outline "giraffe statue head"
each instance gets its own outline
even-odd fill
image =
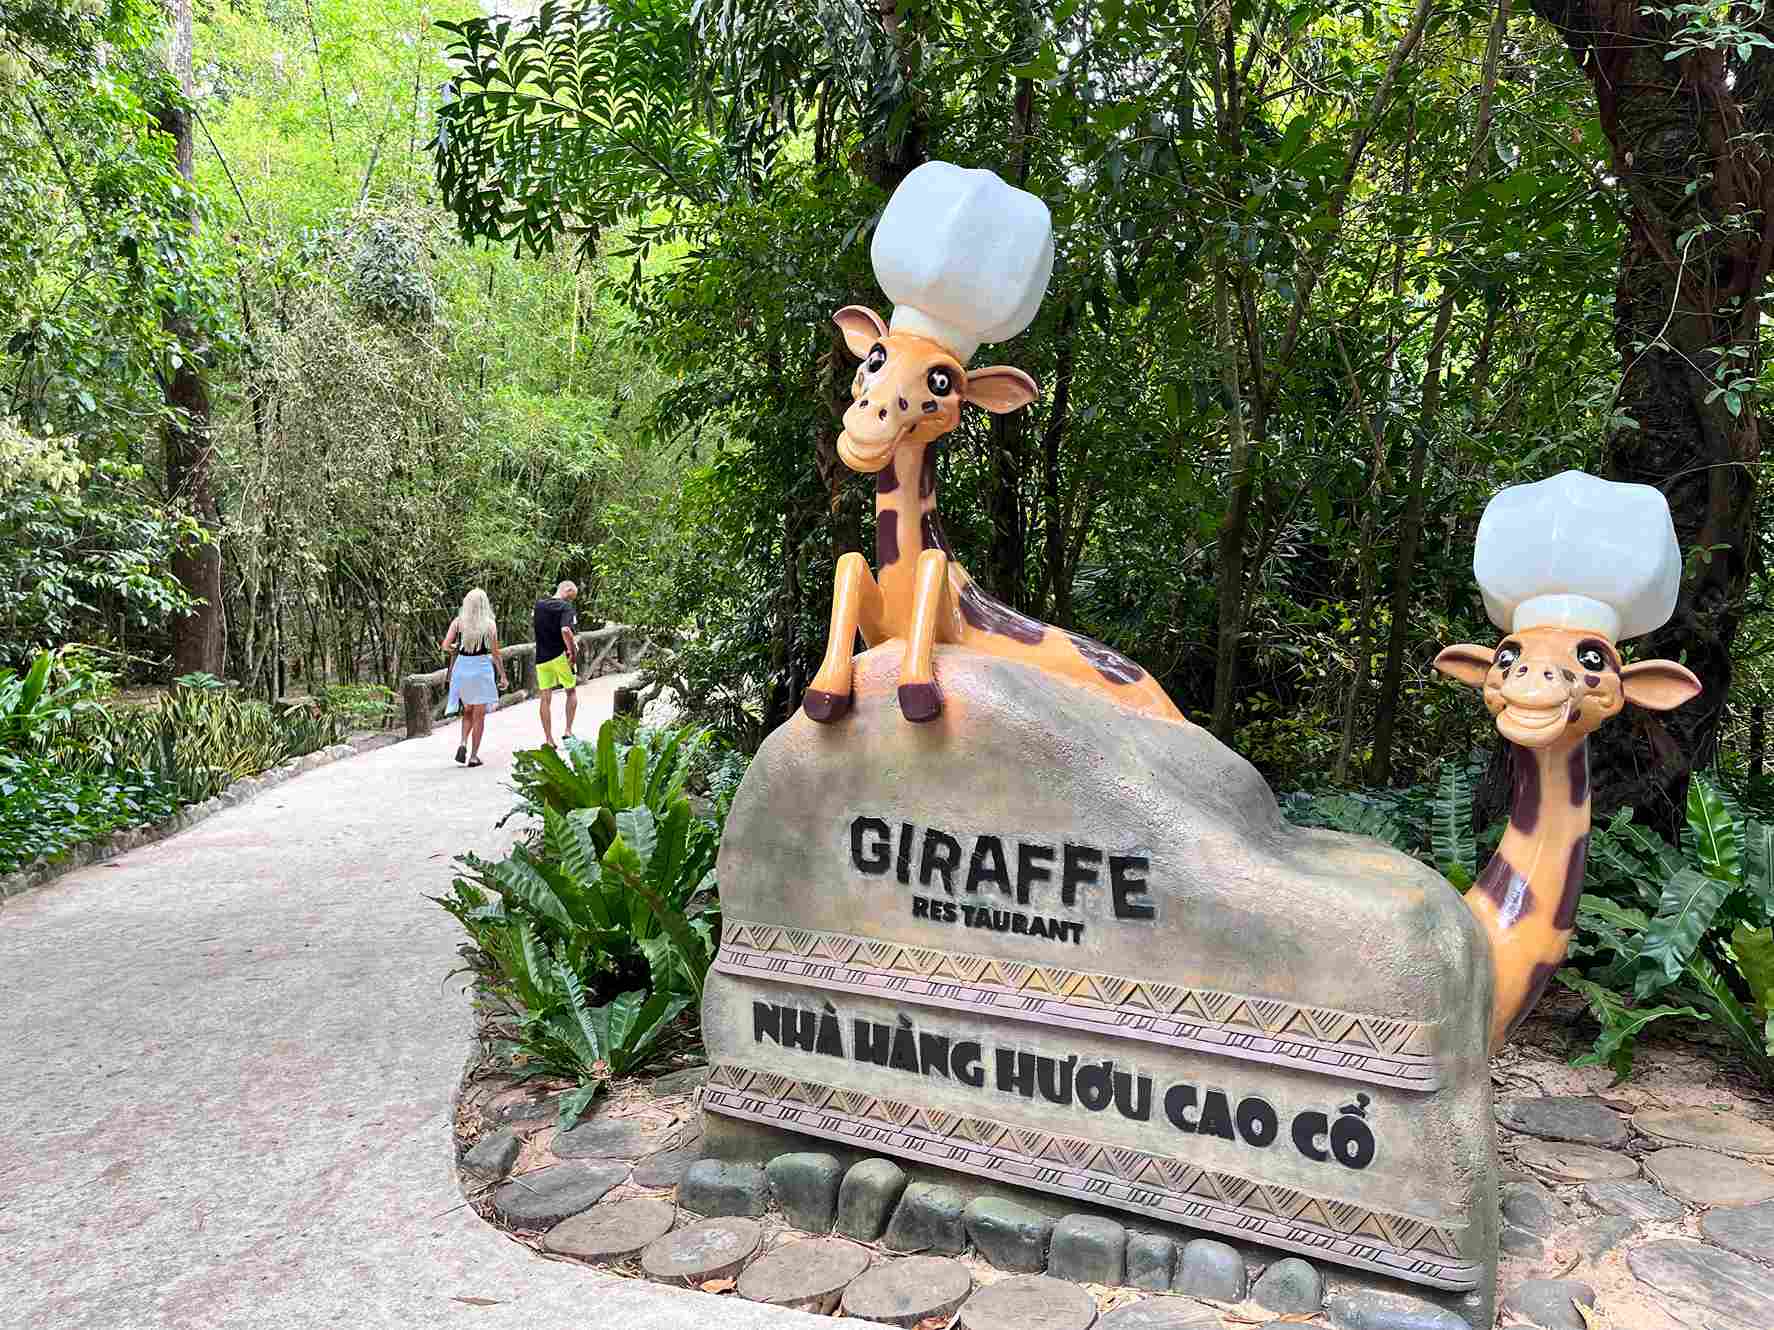
[[[963,401],[1000,414],[1033,403],[1039,392],[1032,377],[1011,367],[965,368],[982,342],[1002,342],[1020,334],[1034,320],[1051,274],[1054,258],[1051,216],[1042,201],[989,172],[932,160],[912,171],[894,192],[876,228],[870,255],[876,278],[894,306],[890,323],[865,306],[847,306],[833,315],[851,353],[860,360],[839,444],[840,457],[852,469],[869,475],[884,470],[900,447],[925,447],[957,426]]]
[[[837,450],[845,464],[859,473],[874,474],[889,465],[896,449],[905,445],[925,446],[956,428],[964,401],[996,413],[1012,411],[1035,401],[1039,393],[1035,381],[1023,371],[1005,365],[966,370],[959,357],[935,338],[912,332],[893,332],[873,309],[848,305],[833,316],[851,352],[861,360],[852,385],[853,404],[846,411]]]
[[[1465,643],[1448,647],[1435,660],[1437,670],[1480,690],[1502,736],[1529,750],[1573,745],[1619,713],[1628,701],[1655,711],[1673,709],[1700,693],[1699,681],[1683,665],[1652,659],[1623,666],[1616,642],[1656,629],[1673,613],[1682,565],[1666,500],[1652,487],[1604,481],[1576,470],[1543,481],[1502,490],[1486,508],[1475,541],[1474,570],[1493,621],[1509,632],[1494,649]]]
[[[1681,664],[1666,660],[1647,660],[1623,666],[1613,641],[1588,628],[1540,626],[1509,634],[1494,649],[1472,644],[1450,645],[1435,658],[1436,670],[1480,690],[1502,737],[1529,750],[1573,745],[1619,713],[1627,701],[1652,710],[1671,710],[1700,694],[1699,680]]]

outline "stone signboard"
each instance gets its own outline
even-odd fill
[[[959,645],[935,648],[943,710],[924,725],[903,715],[898,642],[855,657],[851,710],[834,724],[799,715],[772,735],[752,765],[727,822],[718,869],[725,930],[703,1009],[711,1072],[703,1101],[714,1149],[724,1121],[743,1121],[1169,1221],[1446,1290],[1489,1290],[1495,1278],[1496,1190],[1487,1042],[1492,1003],[1490,954],[1470,910],[1434,871],[1374,841],[1287,826],[1259,773],[1198,726],[1130,711],[1104,695]]]

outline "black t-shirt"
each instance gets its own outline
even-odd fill
[[[550,597],[537,602],[534,613],[534,627],[536,650],[536,664],[541,664],[566,654],[561,634],[563,628],[572,629],[576,624],[576,609],[570,601],[555,597]]]

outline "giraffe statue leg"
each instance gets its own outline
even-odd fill
[[[860,628],[866,642],[871,645],[885,638],[882,594],[862,554],[850,551],[838,561],[834,582],[834,593],[826,653],[818,672],[804,695],[803,707],[810,719],[824,723],[836,721],[848,712],[852,703],[852,676],[856,634]]]
[[[933,648],[948,609],[949,585],[947,556],[941,549],[923,550],[916,564],[912,618],[901,669],[898,695],[902,713],[908,721],[927,722],[939,716],[942,709],[941,696],[934,677]]]

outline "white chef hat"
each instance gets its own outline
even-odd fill
[[[1669,619],[1677,600],[1683,565],[1667,501],[1659,491],[1647,485],[1610,482],[1573,469],[1539,482],[1506,488],[1493,497],[1482,516],[1477,532],[1473,568],[1492,621],[1507,633],[1543,626],[1590,629],[1616,642],[1655,630]]]
[[[1052,224],[1048,209],[1038,197],[1008,185],[992,172],[931,160],[912,171],[895,190],[876,229],[870,256],[880,287],[895,304],[890,329],[927,337],[949,349],[964,367],[982,342],[1000,342],[1016,336],[1033,321],[1049,280],[1054,259]]]

